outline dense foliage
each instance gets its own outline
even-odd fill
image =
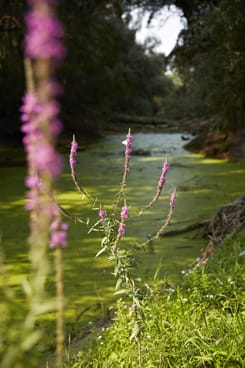
[[[62,102],[65,127],[67,131],[95,130],[97,121],[108,120],[108,116],[119,113],[151,116],[156,115],[174,119],[193,118],[214,115],[218,116],[226,128],[236,130],[243,126],[245,111],[245,92],[244,88],[245,70],[244,46],[242,42],[245,18],[245,8],[244,1],[213,0],[208,2],[201,0],[159,0],[155,1],[149,0],[73,0],[60,2],[60,15],[65,25],[66,33],[65,37],[68,50],[65,64],[60,70],[60,79],[64,87],[65,95]],[[0,0],[0,80],[1,96],[0,119],[2,136],[18,136],[19,128],[18,115],[24,88],[24,74],[22,44],[24,30],[23,19],[25,8],[25,0],[11,1]],[[149,49],[136,44],[135,37],[136,29],[129,27],[133,9],[139,8],[148,15],[149,22],[163,7],[172,5],[178,7],[186,20],[186,27],[181,33],[176,47],[168,58],[163,55],[155,54]],[[181,83],[174,83],[175,77],[167,77],[165,73],[167,65],[171,67]]]
[[[164,58],[160,55],[146,54],[143,47],[135,44],[135,31],[128,28],[127,20],[122,11],[118,12],[114,2],[83,1],[80,5],[77,1],[77,13],[74,12],[74,4],[66,5],[67,11],[63,16],[67,26],[67,43],[69,51],[67,61],[62,71],[65,85],[66,97],[64,101],[65,112],[69,115],[79,119],[81,114],[89,119],[96,117],[96,114],[119,113],[128,113],[142,115],[154,115],[157,109],[154,97],[166,94],[169,83],[163,75],[164,65]],[[67,122],[73,126],[74,118],[72,122]]]
[[[142,115],[153,115],[158,111],[160,98],[166,94],[171,84],[168,78],[164,76],[164,55],[147,54],[143,46],[137,45],[135,41],[135,31],[128,26],[130,18],[127,2],[105,1],[82,1],[74,0],[72,1],[61,1],[60,16],[65,26],[65,40],[68,50],[66,61],[60,70],[60,80],[64,86],[65,94],[62,104],[65,126],[67,130],[79,132],[83,124],[93,131],[95,127],[92,123],[114,113],[128,113]],[[0,74],[2,93],[2,100],[0,118],[4,123],[8,133],[14,135],[18,132],[18,110],[24,90],[24,80],[22,47],[23,31],[24,1],[12,2],[1,1],[0,8],[4,11],[1,20],[1,46],[0,61],[1,65]],[[13,93],[13,83],[15,88]]]
[[[187,107],[193,112],[200,115],[210,114],[219,116],[226,127],[231,130],[235,130],[240,128],[244,125],[245,111],[245,91],[244,87],[245,73],[245,53],[244,44],[241,42],[243,31],[245,27],[245,3],[241,0],[233,1],[223,0],[207,2],[199,0],[195,2],[195,9],[189,19],[188,28],[182,32],[179,42],[171,56],[172,65],[177,69],[181,77],[183,84],[182,88],[182,94],[187,103]],[[181,93],[180,89],[177,93]]]
[[[0,112],[1,136],[11,135],[15,136],[19,134],[19,127],[18,118],[19,112],[18,108],[21,102],[21,97],[25,88],[24,75],[22,46],[23,32],[23,11],[24,9],[22,1],[12,1],[10,2],[2,0],[0,2],[0,89],[1,97]]]

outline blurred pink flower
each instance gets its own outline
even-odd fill
[[[27,32],[25,40],[25,52],[26,56],[36,60],[38,58],[43,59],[47,59],[49,58],[54,60],[57,62],[62,61],[65,55],[65,49],[61,41],[64,32],[61,24],[55,16],[50,12],[45,11],[41,12],[34,9],[27,14],[25,18],[26,23],[27,27]],[[43,0],[43,5],[45,2]]]
[[[25,57],[32,59],[33,65],[33,77],[31,90],[23,97],[23,104],[21,108],[21,119],[23,123],[21,129],[24,135],[23,142],[27,155],[28,171],[28,175],[26,179],[26,185],[29,189],[26,202],[26,209],[32,211],[34,215],[31,218],[31,230],[35,233],[39,230],[43,233],[42,217],[49,220],[43,223],[53,224],[46,230],[51,232],[50,246],[65,246],[67,225],[61,222],[59,208],[53,199],[54,183],[61,173],[63,162],[55,147],[56,138],[62,129],[62,125],[58,117],[60,110],[60,106],[55,97],[61,93],[62,89],[54,78],[54,71],[57,64],[62,61],[65,55],[65,49],[62,43],[62,38],[64,33],[62,25],[56,17],[54,7],[59,2],[55,0],[27,0],[31,10],[26,14],[25,20],[26,22]]]

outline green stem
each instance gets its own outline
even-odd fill
[[[55,265],[56,275],[55,279],[56,285],[56,300],[57,304],[56,337],[56,368],[61,368],[63,364],[63,355],[64,347],[63,349],[64,341],[64,298],[63,275],[63,267],[62,260],[63,256],[61,247],[57,247],[55,250]]]

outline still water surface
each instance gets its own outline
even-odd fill
[[[126,190],[127,203],[130,207],[130,218],[121,247],[135,246],[136,241],[144,242],[148,235],[157,231],[162,224],[167,214],[170,193],[176,188],[177,192],[177,203],[170,229],[179,228],[211,217],[218,206],[231,201],[244,192],[245,172],[244,164],[227,162],[220,160],[205,159],[201,156],[192,154],[183,148],[182,134],[134,134],[133,151],[130,162],[130,168]],[[99,233],[88,234],[88,228],[78,223],[69,222],[68,246],[64,253],[65,285],[67,300],[67,315],[73,319],[78,317],[83,309],[94,304],[102,304],[111,297],[114,283],[111,266],[105,257],[95,259],[95,254],[99,251],[101,237]],[[0,228],[2,240],[1,244],[8,264],[9,280],[12,285],[18,285],[28,270],[28,246],[26,240],[28,233],[28,217],[23,208],[24,184],[25,168],[0,168]],[[91,143],[79,142],[80,150],[78,154],[77,174],[81,183],[93,198],[97,199],[96,205],[110,211],[111,203],[114,202],[120,186],[124,161],[124,147],[121,142],[125,139],[125,135],[114,134]],[[168,275],[174,278],[200,255],[200,250],[205,246],[206,241],[195,236],[197,232],[183,234],[184,235],[153,240],[154,253],[140,251],[138,255],[140,262],[136,272],[146,280],[151,279],[158,267],[160,277]],[[89,202],[76,192],[70,177],[68,163],[59,184],[59,191],[57,198],[61,205],[74,214],[84,219],[90,218],[90,225],[97,221],[97,210],[91,210]],[[167,156],[170,168],[161,198],[153,208],[145,211],[141,217],[136,216],[140,209],[152,199],[160,176],[163,162]],[[53,287],[51,274],[49,286],[51,292]],[[69,151],[64,156],[67,163],[69,158]]]

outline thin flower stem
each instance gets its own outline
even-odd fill
[[[129,161],[131,153],[132,140],[131,129],[129,128],[127,136],[125,152],[125,156],[124,169],[121,186],[120,192],[123,192],[124,188],[126,185],[127,177],[129,170]]]
[[[160,234],[162,234],[169,225],[170,224],[173,213],[173,211],[175,206],[176,198],[176,190],[174,190],[170,197],[169,210],[167,218],[164,224],[163,225],[156,234],[155,237],[156,238],[158,238]]]
[[[125,158],[124,170],[122,180],[120,191],[121,192],[123,192],[126,185],[127,178],[128,172],[129,163],[129,159],[130,158],[126,157]]]
[[[133,141],[133,139],[131,133],[131,129],[129,128],[126,140],[122,143],[126,145],[125,150],[125,154],[124,169],[123,173],[122,180],[119,192],[117,195],[117,198],[115,204],[114,204],[112,213],[115,214],[115,212],[117,208],[121,198],[123,196],[125,202],[125,189],[127,181],[127,178],[129,170],[129,161],[131,153],[131,148]]]
[[[115,253],[117,250],[119,246],[120,240],[122,236],[123,235],[119,232],[121,231],[118,231],[117,237],[112,248],[112,252]],[[125,219],[122,219],[120,225],[121,227],[121,225],[125,225]]]
[[[33,92],[35,87],[34,85],[33,70],[31,63],[31,60],[28,58],[26,58],[24,59],[25,75],[27,89],[29,92]]]
[[[161,188],[157,188],[156,194],[155,195],[151,201],[147,204],[145,208],[149,208],[158,201],[159,198],[161,193]]]
[[[84,195],[87,199],[89,199],[90,202],[94,203],[94,201],[89,195],[86,191],[81,185],[78,180],[74,169],[72,169],[71,172],[72,179],[78,191]]]
[[[146,206],[141,209],[138,215],[138,216],[142,215],[143,211],[148,208],[152,207],[158,200],[161,194],[162,190],[163,187],[166,181],[166,176],[169,170],[169,165],[167,159],[165,159],[164,163],[163,163],[161,176],[160,176],[156,191],[156,192],[153,198]]]
[[[159,237],[166,229],[170,224],[173,215],[176,199],[176,190],[174,190],[170,197],[169,210],[167,217],[164,223],[158,231],[149,236],[145,242],[141,243],[141,247],[152,245],[152,242],[154,238],[159,238]]]
[[[167,218],[164,224],[163,225],[156,234],[155,237],[155,238],[159,238],[160,234],[162,234],[166,229],[169,225],[170,224],[173,213],[173,208],[170,208],[169,211]]]
[[[63,365],[64,349],[63,344],[64,346],[64,299],[63,276],[63,268],[62,261],[63,255],[61,247],[56,247],[54,252],[55,262],[56,278],[55,276],[56,288],[57,313],[56,328],[56,368],[61,368]]]
[[[79,182],[77,178],[75,169],[76,167],[76,159],[78,144],[75,138],[75,136],[73,133],[73,139],[71,143],[70,158],[70,162],[71,176],[74,184],[78,191],[84,195],[90,202],[94,203],[95,201],[91,198],[87,192],[82,186]]]
[[[58,206],[60,210],[64,215],[72,220],[79,222],[83,224],[88,224],[88,221],[85,221],[76,216],[72,214],[61,206],[61,205],[58,204]]]
[[[141,368],[142,368],[142,345],[141,338],[139,335],[137,338],[138,354],[138,367]]]

